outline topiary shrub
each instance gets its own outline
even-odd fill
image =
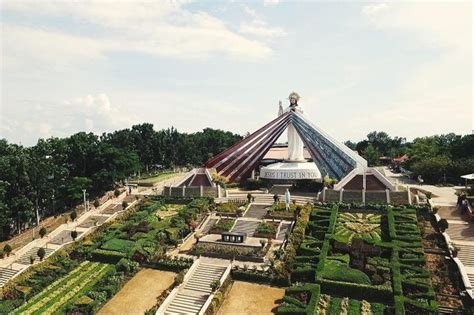
[[[76,210],[74,210],[70,213],[70,217],[72,221],[75,221],[77,217],[77,213]]]
[[[46,252],[44,248],[40,248],[37,252],[37,256],[39,257],[40,261],[44,261],[43,260],[46,254]]]
[[[9,257],[12,251],[12,247],[8,244],[7,243],[4,247],[3,251],[7,256],[8,257]]]
[[[98,208],[100,206],[100,202],[99,199],[95,198],[97,199],[95,199],[93,204],[95,208]]]
[[[441,219],[438,223],[438,229],[443,233],[448,229],[449,225],[448,221],[445,219]]]
[[[120,195],[120,190],[119,189],[115,189],[114,192],[114,196],[117,197]]]
[[[73,240],[74,241],[75,241],[78,235],[78,232],[74,230],[75,231],[71,231],[71,237]]]
[[[40,231],[39,229],[39,234],[42,239],[47,233],[47,231],[45,227],[41,227]]]

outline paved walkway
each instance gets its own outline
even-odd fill
[[[244,217],[248,218],[252,218],[261,219],[265,216],[267,212],[267,207],[268,209],[269,205],[263,205],[251,204],[250,208],[249,209],[245,214]]]

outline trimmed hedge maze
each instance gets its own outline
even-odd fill
[[[389,208],[379,210],[355,209],[341,209],[336,205],[331,208],[317,207],[313,209],[305,230],[305,238],[296,251],[296,255],[291,274],[291,283],[297,284],[288,288],[282,304],[278,309],[278,314],[337,314],[341,313],[356,314],[382,314],[386,313],[405,314],[432,314],[438,310],[429,274],[425,269],[426,261],[422,246],[420,232],[417,225],[416,210]]]

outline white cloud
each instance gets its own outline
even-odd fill
[[[362,9],[362,13],[367,16],[370,17],[374,16],[388,9],[389,7],[387,3],[377,3],[375,4],[371,4],[365,5]]]
[[[241,34],[245,34],[250,35],[256,37],[271,38],[276,37],[280,37],[286,35],[286,33],[283,28],[279,27],[275,27],[269,26],[265,20],[252,8],[246,5],[243,5],[244,12],[251,18],[251,22],[242,22],[240,26],[239,31]]]
[[[286,33],[282,28],[276,27],[269,27],[264,24],[264,25],[256,23],[243,23],[240,27],[240,33],[247,34],[260,37],[264,37],[268,38],[279,37],[286,35]]]
[[[398,99],[393,101],[393,109],[386,110],[380,113],[380,117],[387,117],[379,120],[393,126],[389,119],[405,121],[404,127],[414,134],[419,134],[412,128],[418,128],[424,130],[442,130],[446,132],[453,130],[464,133],[469,133],[473,129],[472,68],[472,4],[467,2],[416,2],[412,3],[385,3],[363,7],[361,13],[368,18],[369,23],[382,31],[398,32],[417,45],[414,49],[432,50],[430,57],[421,62],[411,70],[412,75],[405,79],[398,92]]]
[[[67,31],[67,26],[59,30],[47,25],[42,29],[26,26],[6,25],[2,33],[6,44],[6,61],[11,65],[18,65],[22,61],[14,62],[16,51],[30,51],[30,57],[41,61],[47,57],[49,61],[60,60],[62,64],[72,59],[99,58],[112,51],[137,51],[163,57],[186,58],[200,58],[215,54],[221,54],[244,59],[259,60],[269,56],[272,51],[265,43],[249,39],[233,31],[221,20],[205,12],[193,12],[186,10],[180,2],[120,1],[83,1],[79,2],[65,1],[11,1],[2,3],[4,12],[20,13],[25,15],[63,18],[67,16],[72,24],[98,28],[94,35],[77,35],[82,28],[75,27],[75,32]],[[15,51],[12,47],[11,42],[16,42],[19,47]]]
[[[9,139],[22,139],[23,144],[30,145],[34,144],[38,138],[47,138],[53,136],[65,137],[80,131],[93,132],[97,134],[131,127],[132,125],[144,121],[136,115],[122,106],[112,103],[107,94],[102,93],[95,95],[88,95],[69,100],[59,101],[41,101],[29,100],[15,112],[13,117],[8,113],[2,113],[0,120],[0,136]],[[16,134],[20,130],[24,130],[24,134],[20,138]]]
[[[265,0],[263,2],[265,7],[266,6],[272,6],[277,5],[281,2],[278,0]]]

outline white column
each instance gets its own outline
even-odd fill
[[[183,186],[182,189],[182,197],[185,197],[185,192],[186,186]]]
[[[366,171],[364,168],[363,173],[363,190],[366,190]]]
[[[202,198],[204,194],[204,190],[202,184],[200,187],[200,195]]]
[[[362,191],[362,201],[365,206],[366,203],[366,199],[365,201],[366,197],[366,191],[364,188]]]
[[[221,187],[218,183],[217,185],[217,190],[218,196],[216,197],[221,198]]]
[[[325,187],[323,188],[322,197],[322,201],[325,202],[326,198],[326,193],[327,187]]]
[[[387,202],[389,205],[390,201],[390,190],[388,189],[384,190],[386,191],[386,196]]]
[[[252,170],[251,177],[253,179],[255,179],[255,170]]]
[[[408,196],[408,201],[410,205],[412,205],[412,201],[411,197],[412,198],[410,189],[408,185],[406,185],[407,192]]]
[[[343,198],[344,188],[341,188],[340,192],[339,201],[341,204],[343,202]]]
[[[172,194],[172,186],[169,186],[169,195],[171,198]]]

